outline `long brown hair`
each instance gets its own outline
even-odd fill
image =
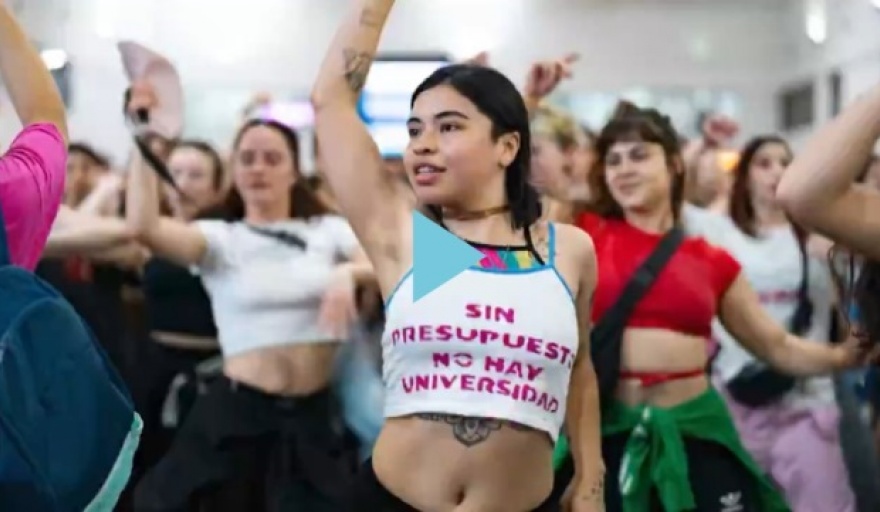
[[[602,129],[595,142],[596,159],[587,177],[590,194],[589,200],[575,205],[574,215],[588,211],[607,218],[623,218],[623,210],[613,197],[605,180],[605,161],[612,146],[618,142],[635,140],[643,142],[659,144],[663,148],[669,169],[680,168],[681,172],[672,172],[670,192],[674,219],[678,222],[684,198],[685,179],[679,137],[669,118],[655,109],[642,109],[627,101],[620,101],[610,119]]]
[[[197,139],[182,139],[174,142],[172,152],[177,149],[187,148],[197,151],[209,159],[210,163],[212,180],[212,185],[215,190],[219,190],[224,185],[225,173],[225,166],[221,156],[211,144],[205,141]]]
[[[288,126],[272,120],[258,119],[253,119],[246,122],[239,130],[234,139],[233,146],[233,160],[237,153],[242,138],[249,130],[259,126],[270,128],[283,137],[290,154],[291,160],[294,166],[295,180],[290,189],[290,218],[306,218],[335,213],[324,201],[322,201],[300,172],[300,149],[299,138],[296,132]],[[217,206],[211,208],[199,216],[203,218],[217,218],[229,221],[235,221],[243,219],[245,212],[244,202],[240,194],[235,187],[231,187],[224,200]]]
[[[785,139],[776,135],[762,135],[750,139],[743,147],[741,154],[733,171],[734,176],[729,203],[729,215],[736,226],[744,233],[752,237],[757,236],[755,207],[752,199],[750,183],[751,166],[758,152],[767,144],[777,144],[784,147],[789,156],[793,156],[790,146]],[[806,237],[806,231],[789,220],[799,240],[803,241]]]

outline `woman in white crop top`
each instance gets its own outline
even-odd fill
[[[839,436],[840,412],[836,402],[832,376],[804,377],[790,381],[792,386],[774,388],[758,380],[770,370],[760,363],[729,334],[716,320],[713,325],[713,336],[720,346],[713,364],[714,381],[727,402],[743,442],[756,461],[780,487],[793,510],[836,510],[847,512],[855,510],[855,499],[847,477]],[[688,229],[699,233],[710,242],[725,249],[741,264],[743,274],[755,290],[766,312],[777,322],[796,334],[823,344],[829,337],[833,302],[833,290],[826,258],[816,258],[809,255],[807,234],[791,223],[774,196],[776,185],[794,156],[785,140],[777,136],[759,136],[745,143],[733,174],[732,192],[729,202],[729,216],[711,221],[714,211],[689,218]]]
[[[415,194],[433,220],[487,254],[479,268],[469,268],[416,301],[413,285],[413,212],[382,167],[380,156],[357,112],[357,103],[393,0],[355,1],[331,45],[312,92],[325,177],[373,264],[388,311],[383,346],[386,421],[369,461],[355,484],[347,511],[516,512],[561,510],[549,497],[553,481],[551,454],[563,420],[573,439],[578,475],[568,496],[575,512],[602,511],[603,469],[599,444],[597,387],[588,349],[589,308],[596,272],[592,240],[572,227],[542,223],[538,195],[528,183],[530,140],[527,107],[513,84],[499,72],[472,64],[441,67],[414,91],[404,165]],[[529,259],[540,260],[541,266],[524,268]]]
[[[188,414],[168,454],[143,478],[135,493],[135,510],[176,512],[195,500],[205,511],[259,511],[283,509],[282,501],[315,512],[339,510],[339,486],[354,461],[341,459],[342,441],[338,418],[329,387],[337,348],[354,313],[353,286],[358,279],[369,279],[372,272],[345,220],[330,213],[305,184],[298,169],[298,138],[290,128],[273,121],[251,120],[242,127],[234,140],[232,160],[233,188],[218,211],[204,214],[217,219],[188,222],[158,216],[158,179],[144,164],[135,167],[127,189],[128,221],[142,243],[154,253],[180,265],[190,266],[201,276],[211,301],[224,361],[222,375],[213,379]]]

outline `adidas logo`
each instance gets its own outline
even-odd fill
[[[720,501],[722,508],[720,512],[740,512],[744,509],[741,503],[742,493],[740,492],[732,492],[721,496]]]

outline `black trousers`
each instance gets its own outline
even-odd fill
[[[417,509],[404,502],[389,491],[379,482],[372,465],[372,460],[367,460],[362,466],[361,470],[351,489],[347,506],[342,512],[419,512]],[[532,512],[558,512],[562,510],[558,500],[553,501],[552,496]]]
[[[331,390],[327,390],[305,397],[287,398],[270,395],[219,376],[198,399],[178,433],[168,454],[145,475],[135,490],[134,509],[138,512],[337,512],[344,507],[346,490],[354,473],[356,454],[345,448]]]
[[[684,442],[687,460],[690,485],[697,505],[693,512],[717,512],[722,511],[751,512],[761,512],[757,491],[757,483],[752,475],[727,448],[715,443],[693,438],[685,438]],[[603,437],[602,451],[606,469],[605,498],[606,512],[622,512],[622,503],[617,480],[629,433]],[[573,475],[573,462],[569,456],[556,473],[553,496],[561,497]],[[652,491],[650,508],[643,512],[665,512],[656,490]]]
[[[147,469],[155,465],[170,448],[176,429],[165,427],[161,422],[162,411],[172,383],[176,376],[183,374],[190,375],[191,382],[195,382],[194,370],[198,364],[219,354],[219,350],[200,350],[171,347],[151,340],[147,340],[141,357],[140,372],[132,377],[132,393],[136,408],[145,423],[136,460],[137,467]]]
[[[131,371],[128,379],[135,407],[144,423],[138,450],[135,456],[133,471],[127,487],[120,498],[116,512],[128,512],[132,510],[133,491],[142,476],[151,468],[156,465],[170,448],[177,429],[164,427],[161,420],[162,410],[171,385],[175,377],[181,374],[192,374],[192,389],[194,394],[195,388],[194,368],[203,361],[219,354],[219,350],[199,350],[170,347],[147,338],[140,341],[141,352],[138,356],[137,371]]]

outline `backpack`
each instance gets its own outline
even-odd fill
[[[87,325],[59,293],[31,272],[11,264],[3,218],[0,210],[0,510],[14,512],[111,512],[128,480],[142,425],[125,386]]]

